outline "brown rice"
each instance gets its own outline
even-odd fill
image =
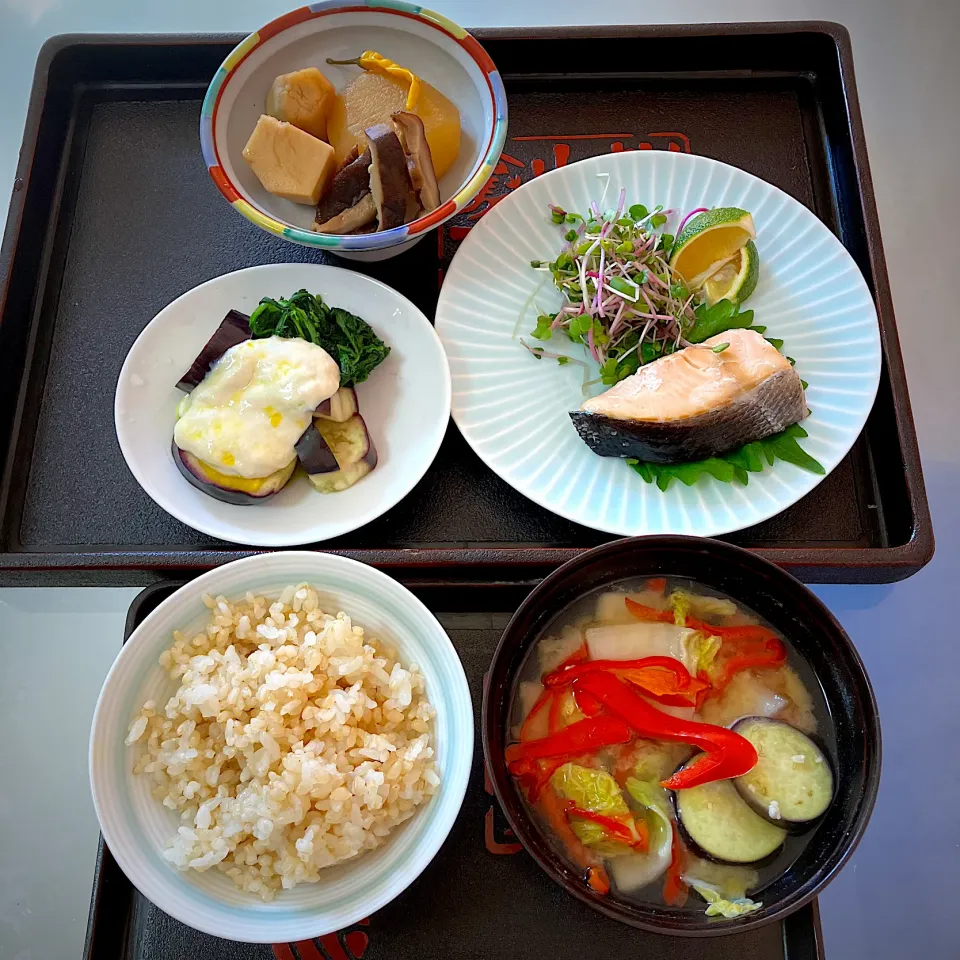
[[[132,723],[125,743],[142,746],[133,771],[153,777],[160,802],[180,814],[181,824],[164,855],[179,870],[220,868],[241,888],[270,900],[279,889],[320,880],[319,870],[376,847],[438,789],[439,780],[430,739],[434,710],[426,699],[424,680],[416,665],[402,667],[393,651],[369,637],[343,613],[323,613],[315,590],[303,584],[285,588],[275,601],[248,593],[241,602],[203,596],[212,622],[190,639],[175,631],[174,642],[159,661],[179,687],[162,708],[148,700]]]

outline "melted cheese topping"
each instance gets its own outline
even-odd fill
[[[324,349],[301,339],[271,338],[245,341],[227,350],[191,394],[174,431],[175,443],[221,473],[251,479],[264,477],[288,465],[295,455],[294,446],[310,422],[312,413],[319,403],[335,394],[341,377],[336,363]]]

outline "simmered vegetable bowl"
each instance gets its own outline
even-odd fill
[[[734,918],[762,907],[762,888],[781,874],[797,857],[834,796],[833,765],[817,734],[831,740],[830,719],[816,686],[801,679],[808,670],[783,639],[748,610],[689,581],[654,579],[626,588],[592,595],[562,615],[532,649],[514,692],[507,767],[553,840],[597,893],[674,906],[704,909],[709,917]]]

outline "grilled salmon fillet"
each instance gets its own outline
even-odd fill
[[[678,463],[715,456],[779,432],[805,418],[807,411],[802,383],[789,361],[758,332],[736,328],[648,364],[569,414],[580,436],[597,453],[603,456],[630,457],[657,463]],[[713,348],[725,342],[730,345],[718,354]]]

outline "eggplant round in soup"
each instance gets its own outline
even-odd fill
[[[657,578],[592,593],[558,614],[530,651],[514,685],[507,767],[546,834],[594,890],[610,896],[706,912],[709,917],[732,918],[760,909],[763,888],[787,870],[803,849],[834,795],[833,724],[814,674],[785,638],[743,605],[689,580]]]

